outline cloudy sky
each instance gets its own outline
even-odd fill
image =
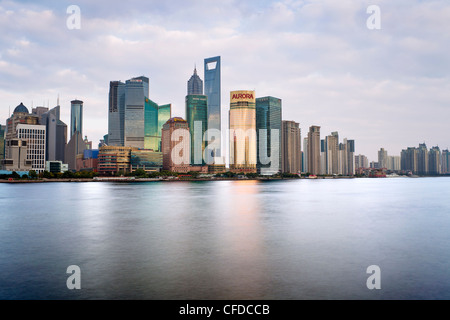
[[[258,97],[271,95],[283,99],[283,119],[298,121],[301,126],[303,139],[311,125],[320,125],[322,138],[336,130],[341,138],[356,139],[356,154],[364,154],[375,161],[380,147],[387,149],[390,155],[399,155],[402,148],[426,142],[428,147],[439,145],[441,149],[450,147],[449,121],[450,117],[450,4],[448,0],[351,0],[271,1],[265,0],[121,1],[0,1],[0,123],[5,124],[9,111],[22,102],[29,108],[48,104],[53,108],[59,93],[63,122],[70,123],[70,101],[76,98],[84,101],[84,134],[96,144],[107,131],[108,90],[110,80],[126,80],[142,74],[150,78],[150,98],[160,104],[173,103],[172,115],[185,117],[184,102],[187,82],[196,66],[203,79],[203,58],[221,55],[222,61],[222,102],[223,126],[227,128],[230,90],[255,90]],[[81,29],[71,29],[67,27],[69,5],[77,5],[81,11]],[[377,5],[381,11],[381,30],[369,29],[367,7]]]

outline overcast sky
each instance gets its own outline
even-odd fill
[[[184,104],[186,85],[195,65],[203,80],[203,58],[222,56],[222,127],[228,128],[229,92],[233,90],[256,90],[256,97],[273,96],[283,99],[283,120],[293,120],[300,123],[303,138],[312,124],[321,126],[321,138],[337,130],[341,138],[355,139],[357,154],[364,154],[375,161],[380,147],[387,149],[390,155],[399,155],[401,149],[424,142],[430,147],[437,145],[442,149],[450,147],[450,76],[450,4],[448,0],[406,0],[360,1],[356,0],[272,1],[197,0],[193,1],[86,1],[0,1],[0,122],[5,124],[9,108],[14,109],[21,101],[29,108],[44,105],[55,106],[59,93],[63,122],[70,123],[70,101],[76,98],[84,101],[84,134],[96,144],[107,131],[109,80],[126,80],[142,74],[150,78],[150,98],[160,104],[172,103],[172,116],[185,117]],[[67,27],[68,5],[77,5],[81,10],[81,28],[71,30]],[[367,26],[369,5],[377,5],[381,11],[381,29],[370,30]]]

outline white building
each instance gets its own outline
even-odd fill
[[[38,125],[18,124],[16,128],[17,134],[17,139],[22,139],[27,141],[27,159],[32,161],[32,169],[38,173],[45,171],[46,165],[45,153],[46,149],[46,126]]]

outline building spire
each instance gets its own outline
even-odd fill
[[[194,75],[197,75],[196,64],[194,66]]]

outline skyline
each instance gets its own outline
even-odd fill
[[[430,147],[438,145],[442,150],[449,147],[450,134],[444,121],[450,114],[447,106],[450,99],[450,81],[446,70],[450,65],[446,52],[449,26],[444,23],[450,15],[450,6],[444,1],[431,1],[424,3],[417,1],[377,2],[381,9],[381,30],[370,30],[366,27],[368,0],[361,3],[322,1],[239,2],[231,1],[212,5],[203,1],[190,2],[182,10],[177,0],[167,3],[130,1],[109,6],[100,0],[94,4],[82,0],[76,3],[81,9],[81,30],[69,30],[66,26],[68,1],[55,4],[48,1],[32,2],[0,1],[0,28],[5,31],[0,37],[0,93],[3,99],[0,115],[1,123],[5,124],[9,112],[22,102],[30,109],[48,102],[52,109],[60,95],[61,119],[66,123],[70,123],[70,101],[78,99],[84,101],[83,133],[96,144],[108,131],[108,98],[109,82],[144,75],[150,78],[150,98],[157,103],[172,103],[173,115],[185,118],[186,85],[195,67],[204,82],[202,63],[206,57],[221,56],[222,96],[221,108],[222,126],[228,127],[229,92],[237,90],[256,90],[256,97],[273,96],[283,100],[282,119],[300,122],[303,140],[312,124],[320,126],[322,139],[336,130],[340,136],[356,140],[356,154],[364,154],[372,161],[377,161],[377,151],[382,147],[391,155],[399,155],[402,149],[424,142]]]

